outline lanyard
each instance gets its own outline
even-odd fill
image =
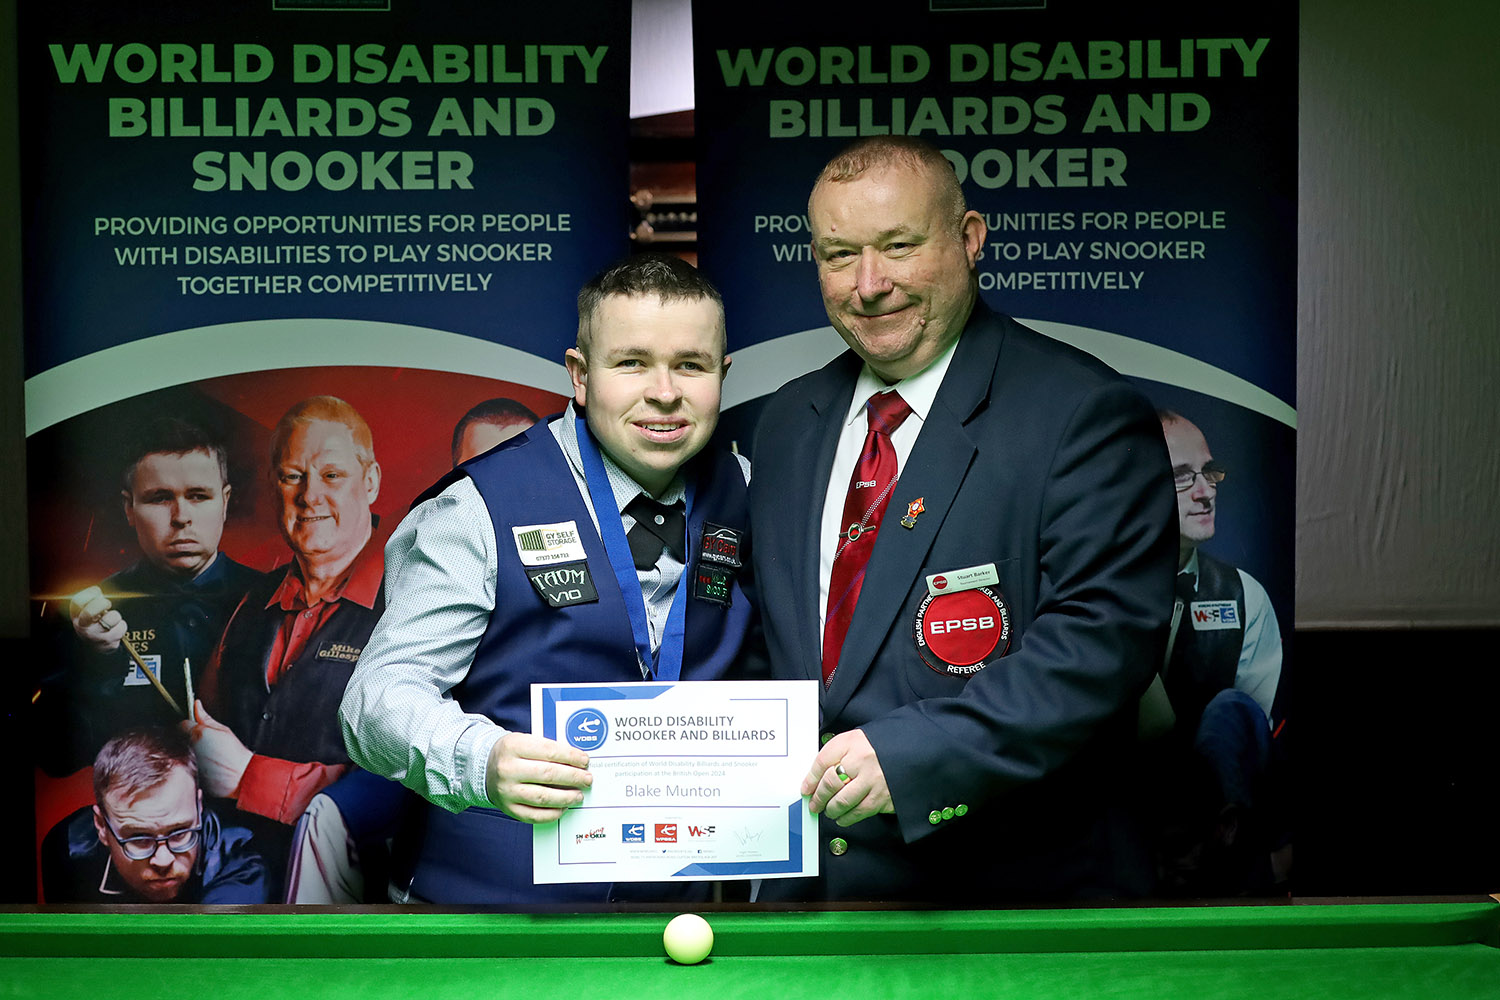
[[[679,679],[682,665],[685,631],[686,593],[689,588],[684,585],[689,568],[685,565],[669,611],[660,646],[656,654],[652,654],[644,597],[613,492],[597,445],[587,427],[584,415],[576,416],[577,441],[586,481],[604,547],[620,590],[631,625],[634,643],[639,661],[644,666],[650,666],[653,679],[675,682]],[[694,494],[693,484],[687,483],[685,504],[685,523],[690,523]],[[692,548],[685,537],[685,555],[691,560]]]

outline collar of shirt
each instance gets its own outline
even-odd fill
[[[373,523],[371,536],[340,582],[321,599],[320,603],[329,604],[346,599],[371,609],[375,606],[383,574],[383,546]],[[266,603],[267,609],[278,604],[284,612],[308,608],[304,595],[304,585],[298,562],[293,558],[280,584]]]
[[[867,402],[875,393],[889,389],[897,389],[920,422],[925,422],[956,350],[958,342],[956,338],[946,351],[920,372],[892,385],[886,383],[866,364],[862,367],[844,423],[846,427],[857,419],[861,419]]]
[[[185,589],[207,589],[222,585],[227,574],[227,568],[230,560],[221,552],[216,552],[214,558],[207,567],[185,585]]]
[[[647,624],[653,652],[659,647],[675,593],[684,569],[668,549],[664,549],[655,566],[637,572],[647,616]],[[549,426],[570,465],[574,478],[597,531],[600,514],[594,508],[584,473],[578,443],[575,405],[570,402],[562,417]],[[601,448],[601,457],[622,526],[628,532],[635,524],[634,518],[624,513],[625,506],[638,495],[646,491],[627,474]],[[657,500],[665,504],[672,504],[685,500],[685,487],[680,471]],[[650,676],[647,667],[642,663],[643,678]]]
[[[640,493],[650,494],[617,465],[606,451],[601,448],[600,453],[615,503],[617,512],[628,529],[635,522],[623,513],[625,507]],[[578,442],[576,418],[579,414],[571,401],[561,419],[559,440],[563,451],[578,478],[586,481]],[[671,505],[685,500],[685,485],[679,470],[660,496],[653,498],[666,505]]]
[[[208,592],[224,585],[228,560],[222,553],[216,553],[214,560],[195,577],[186,577],[166,570],[146,559],[139,560],[133,572],[152,593],[174,593],[188,595]]]
[[[1191,554],[1187,562],[1179,572],[1177,576],[1189,576],[1192,589],[1196,594],[1198,588],[1199,574],[1199,561],[1196,547]]]

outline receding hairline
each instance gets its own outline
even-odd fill
[[[808,218],[812,219],[812,203],[818,192],[830,186],[856,181],[874,170],[904,170],[930,181],[935,187],[935,195],[944,205],[951,224],[959,230],[969,209],[953,165],[940,150],[923,141],[903,136],[877,136],[859,140],[846,147],[825,164],[815,180],[808,198]]]
[[[1206,436],[1198,425],[1186,416],[1175,410],[1164,408],[1157,410],[1156,414],[1164,430],[1173,425],[1182,425],[1195,431],[1206,440]]]

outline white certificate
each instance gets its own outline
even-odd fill
[[[817,874],[816,823],[799,788],[817,752],[817,681],[711,681],[707,682],[531,685],[534,733],[577,747],[589,755],[593,782],[581,805],[568,810],[558,822],[533,826],[535,883],[674,881],[793,877]]]

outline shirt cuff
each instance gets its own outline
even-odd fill
[[[461,785],[461,793],[468,805],[497,808],[496,804],[489,799],[487,791],[488,761],[494,747],[508,732],[503,727],[493,725],[474,725],[460,742],[456,750],[455,761]]]
[[[296,822],[314,796],[342,775],[348,768],[340,766],[303,763],[255,754],[251,758],[237,788],[237,805],[241,810],[288,824]]]

